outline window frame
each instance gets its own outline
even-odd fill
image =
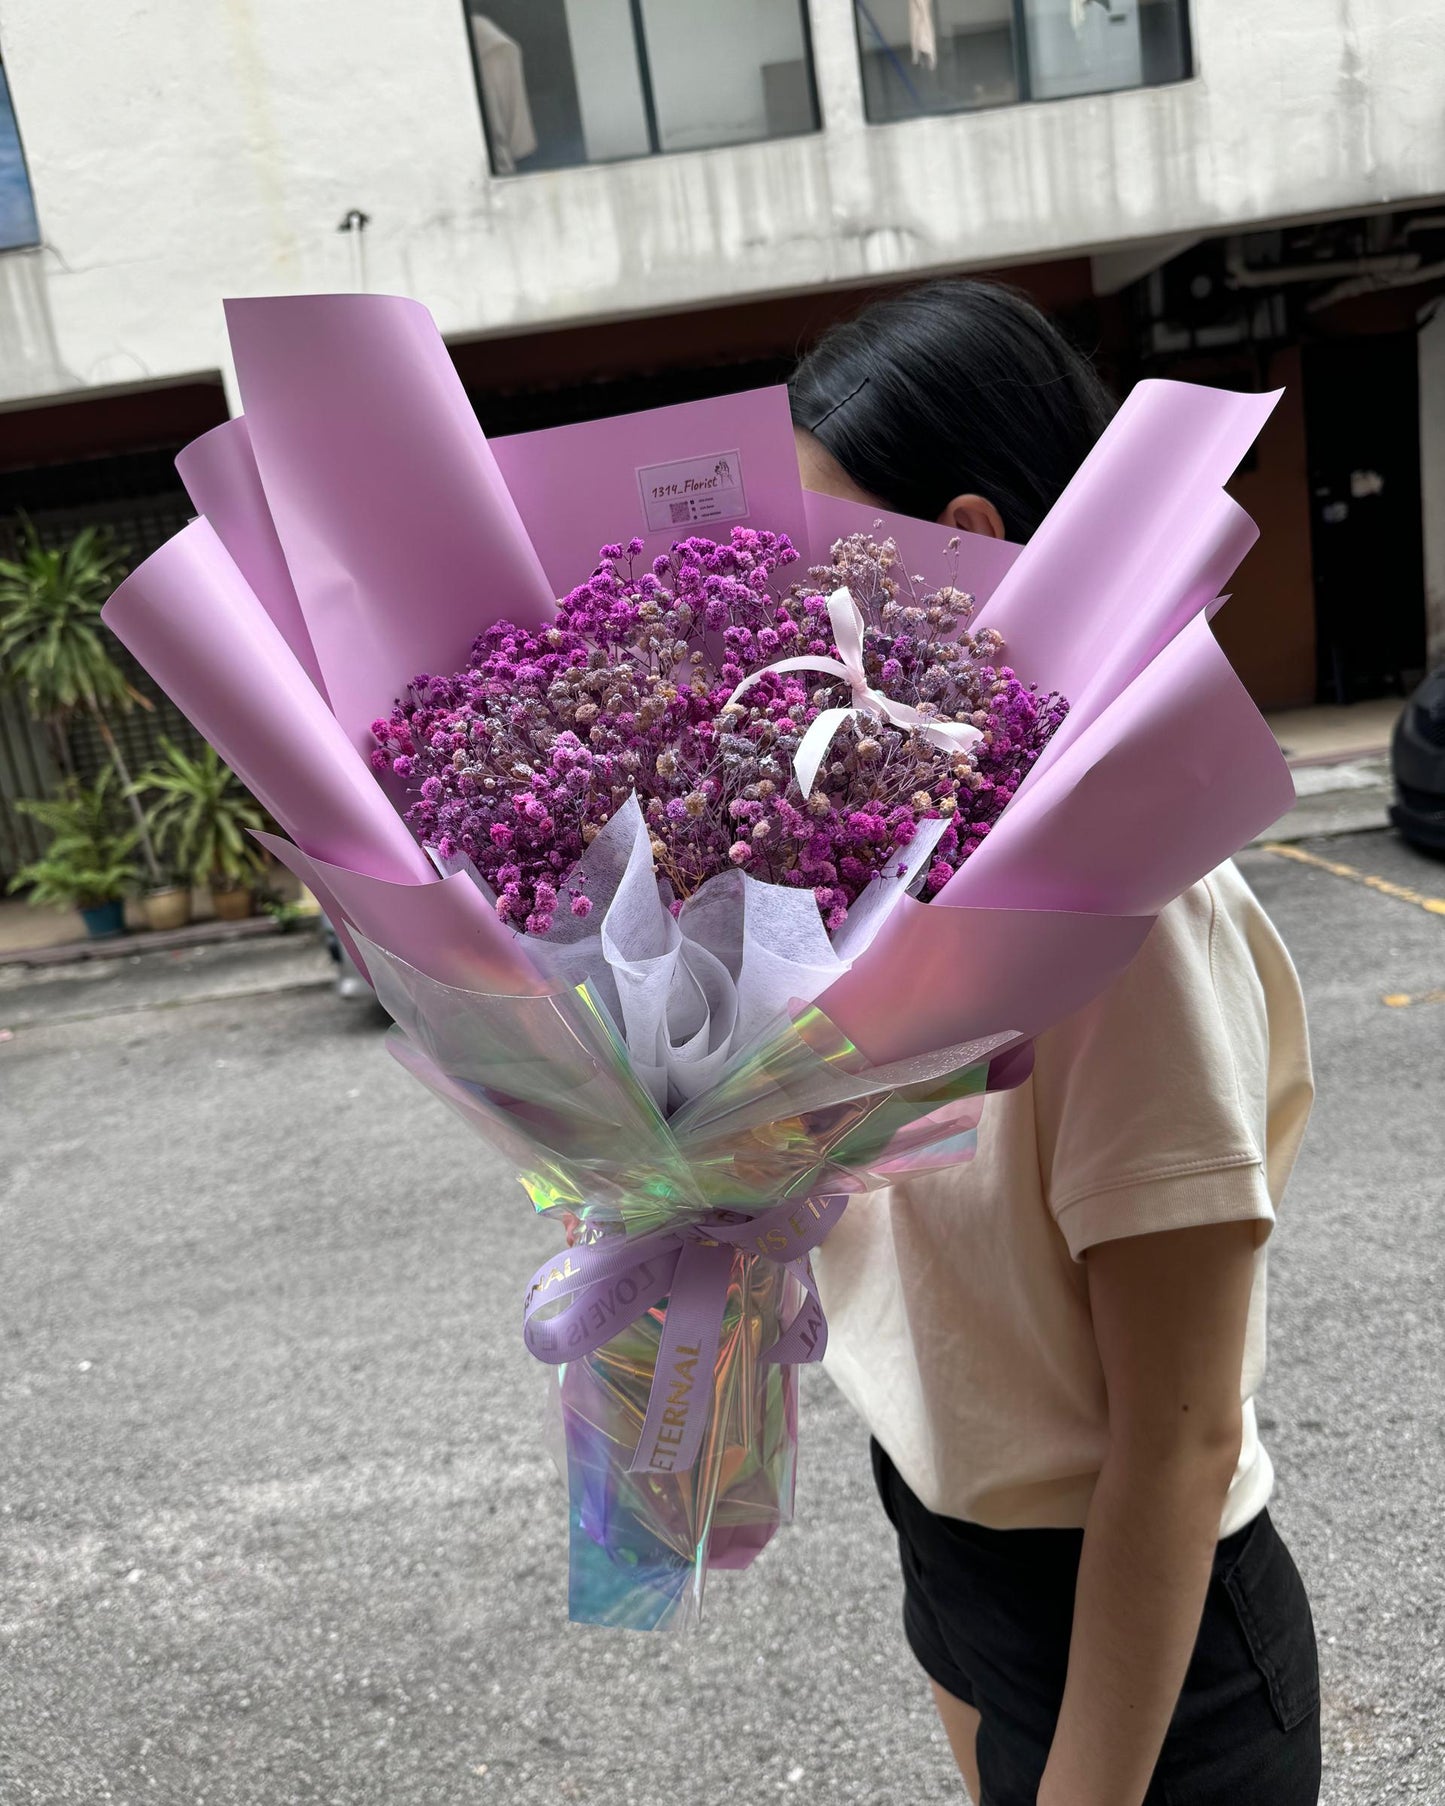
[[[467,0],[459,0],[473,81],[473,88],[487,159],[487,173],[492,180],[509,183],[519,179],[648,163],[657,158],[706,155],[817,136],[825,129],[815,59],[810,0],[793,0],[801,25],[801,51],[813,123],[800,131],[734,141],[711,146],[668,147],[661,144],[650,58],[648,54],[643,0],[627,0],[649,149],[622,157],[549,166],[535,170],[498,168],[492,126],[487,114],[480,63],[471,26],[471,8]]]
[[[963,104],[885,118],[875,118],[870,114],[863,60],[862,15],[867,0],[850,0],[862,87],[864,123],[870,129],[886,129],[930,119],[956,118],[975,114],[992,113],[1020,107],[1048,106],[1124,93],[1136,93],[1161,88],[1175,88],[1198,79],[1192,27],[1192,0],[1175,0],[1181,27],[1181,50],[1185,73],[1174,78],[1093,88],[1068,95],[1037,95],[1032,92],[1032,76],[1028,40],[1027,0],[1010,0],[1011,51],[1018,97],[974,105]]]
[[[16,112],[13,91],[2,47],[0,47],[0,84],[3,84],[5,102],[13,128],[16,151],[34,225],[34,236],[11,244],[0,243],[0,256],[33,251],[42,247],[44,242],[35,188],[18,116]]]

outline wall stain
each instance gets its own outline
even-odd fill
[[[82,387],[81,378],[66,367],[61,356],[49,294],[48,252],[43,249],[12,252],[0,259],[0,401],[10,401]]]

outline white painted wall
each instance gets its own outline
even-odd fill
[[[1403,0],[1273,0],[1242,25],[1238,0],[1194,0],[1197,79],[1181,85],[881,127],[865,125],[850,0],[811,0],[824,133],[801,139],[494,180],[487,172],[461,0],[105,0],[2,0],[0,33],[36,194],[44,248],[0,258],[0,400],[182,376],[225,364],[219,298],[231,294],[351,287],[355,263],[337,222],[352,207],[371,216],[365,264],[370,287],[419,296],[450,335],[492,333],[943,267],[978,267],[1325,211],[1349,211],[1445,193],[1445,7]]]

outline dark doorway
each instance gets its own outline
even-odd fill
[[[1410,690],[1425,664],[1425,620],[1416,336],[1410,331],[1318,341],[1302,348],[1316,622],[1317,699],[1326,703],[1346,703]]]

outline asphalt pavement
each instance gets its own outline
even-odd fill
[[[915,1806],[962,1797],[899,1628],[896,1559],[868,1477],[865,1436],[822,1373],[804,1372],[799,1521],[748,1574],[714,1577],[707,1624],[689,1640],[590,1631],[565,1624],[563,1503],[540,1429],[543,1382],[516,1335],[524,1278],[555,1242],[500,1163],[386,1057],[371,1009],[335,998],[314,944],[277,942],[128,961],[119,971],[0,974],[0,1800],[7,1806],[429,1806],[810,1801]],[[1445,911],[1445,871],[1378,832],[1247,853],[1240,862],[1294,950],[1310,1001],[1321,1097],[1271,1257],[1271,1362],[1260,1411],[1281,1478],[1274,1509],[1313,1595],[1323,1659],[1328,1806],[1445,1801],[1445,1577],[1440,1499],[1445,1492],[1445,1110]]]

